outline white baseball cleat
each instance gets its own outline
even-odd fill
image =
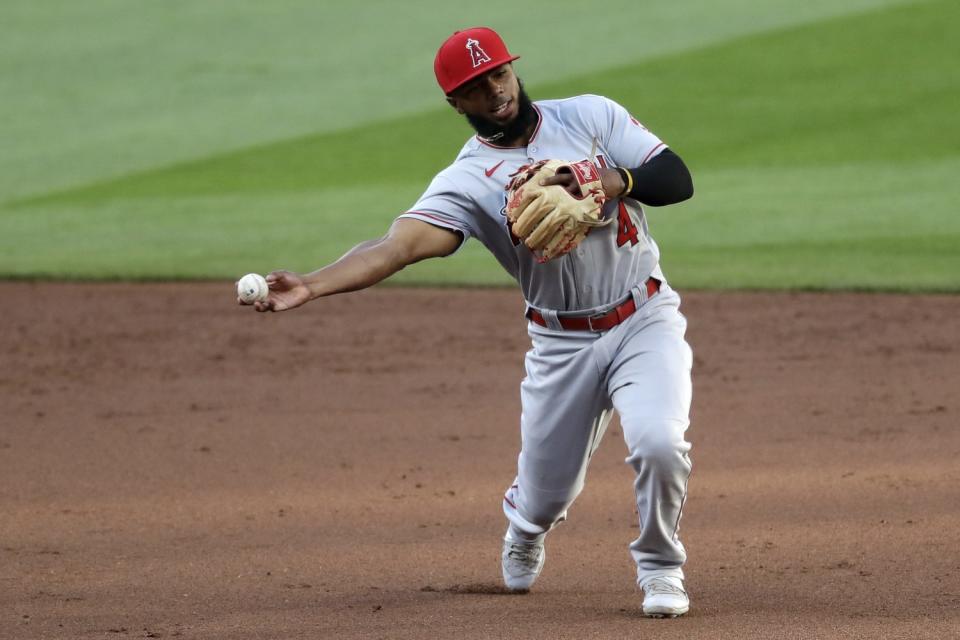
[[[531,588],[542,570],[545,558],[545,554],[543,541],[537,542],[520,542],[505,538],[503,543],[502,556],[502,572],[505,585],[509,591],[526,592]]]
[[[644,592],[643,611],[644,615],[654,618],[673,618],[686,614],[689,609],[689,598],[683,586],[683,581],[675,577],[664,576],[652,578],[643,584],[642,588]]]

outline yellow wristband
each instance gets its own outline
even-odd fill
[[[622,198],[623,197],[628,195],[632,191],[633,187],[633,179],[631,174],[629,170],[622,168],[618,168],[618,169],[625,184],[625,188],[618,197]]]

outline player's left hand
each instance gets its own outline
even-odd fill
[[[601,178],[601,186],[607,198],[616,198],[621,194],[626,186],[620,174],[616,169],[606,168],[601,168],[599,171]],[[545,186],[556,185],[560,185],[574,196],[579,195],[579,187],[575,178],[572,173],[563,173],[541,180],[541,185]]]

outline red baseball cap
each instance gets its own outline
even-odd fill
[[[475,27],[456,32],[441,45],[436,55],[434,66],[435,73],[438,83],[445,94],[449,94],[461,85],[490,70],[519,58],[511,55],[501,37],[492,29],[485,27]]]

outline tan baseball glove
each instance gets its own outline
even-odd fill
[[[591,229],[609,224],[612,220],[604,221],[600,219],[602,205],[606,200],[598,170],[590,161],[570,162],[546,160],[519,168],[507,186],[507,199],[506,214],[513,234],[524,242],[541,263],[566,254],[582,242]],[[561,185],[542,186],[539,181],[563,173],[571,173],[574,178],[576,194],[572,194]]]

